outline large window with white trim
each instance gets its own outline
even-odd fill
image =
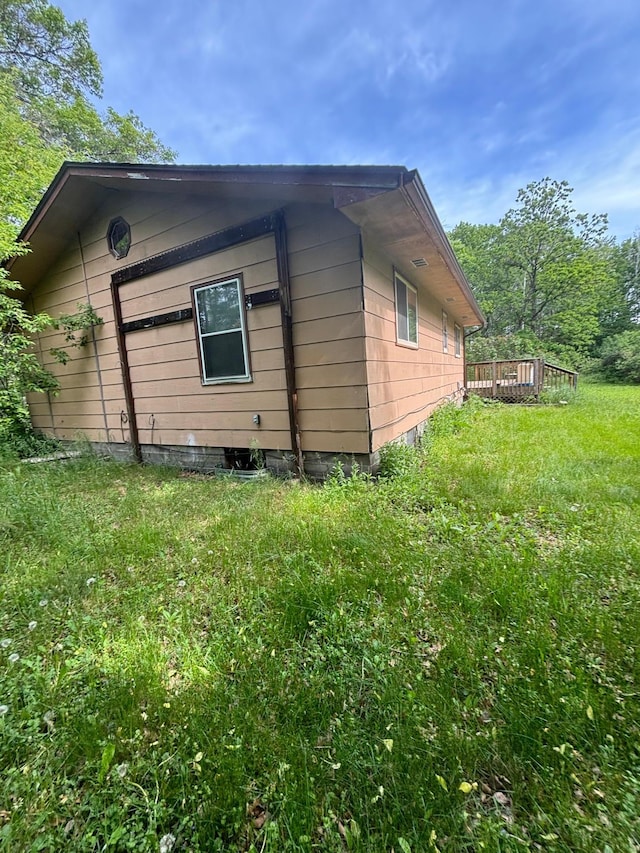
[[[443,309],[442,314],[442,348],[444,353],[448,353],[448,318],[447,314]]]
[[[460,358],[462,351],[462,331],[461,327],[457,324],[454,324],[455,357]]]
[[[396,272],[395,277],[396,332],[398,344],[418,347],[418,315],[417,290]]]
[[[250,377],[242,283],[241,276],[215,282],[193,288],[194,313],[196,321],[203,384],[211,384],[232,381],[249,381]]]

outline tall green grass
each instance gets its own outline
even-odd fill
[[[381,481],[336,476],[324,488],[270,480],[245,484],[94,460],[39,466],[11,463],[0,470],[0,714],[0,841],[6,850],[396,851],[637,850],[640,776],[637,642],[640,550],[640,388],[585,387],[572,405],[561,407],[470,406],[437,416],[419,452],[397,451]]]

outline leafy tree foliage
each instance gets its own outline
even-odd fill
[[[102,72],[98,58],[91,46],[86,21],[68,22],[62,11],[45,0],[0,0],[0,71],[9,74],[22,115],[38,129],[43,143],[63,150],[67,159],[163,162],[174,160],[174,153],[160,142],[155,133],[145,127],[137,116],[130,112],[122,116],[110,108],[101,115],[92,102],[102,94]]]
[[[100,96],[102,88],[102,73],[98,58],[90,44],[86,21],[68,22],[60,9],[43,0],[0,0],[0,68],[14,70],[17,74],[17,87],[27,101],[38,95],[49,95],[64,98],[85,92]]]
[[[60,9],[45,0],[0,0],[0,262],[29,249],[14,242],[20,229],[64,160],[95,160],[160,162],[173,161],[174,153],[132,112],[121,115],[110,107],[102,114],[95,105],[102,93],[102,72],[98,58],[90,43],[86,21],[69,22]],[[56,380],[40,367],[32,348],[32,336],[55,322],[46,314],[30,316],[19,298],[19,284],[7,281],[6,270],[0,266],[0,436],[9,429],[25,430],[24,394],[28,391],[54,391]]]
[[[23,116],[10,75],[0,73],[0,176],[0,260],[16,253],[15,239],[23,222],[27,219],[47,185],[59,167],[65,153],[61,148],[43,144],[37,127]]]
[[[638,266],[633,266],[639,255],[638,241],[616,246],[607,236],[607,217],[603,214],[589,215],[576,212],[572,200],[572,190],[568,183],[545,178],[520,190],[514,207],[503,216],[498,225],[472,225],[462,222],[450,233],[452,244],[488,318],[488,323],[483,335],[472,338],[470,349],[472,357],[517,357],[527,354],[550,354],[574,365],[594,353],[605,336],[628,328],[638,310]]]
[[[602,345],[599,366],[600,371],[604,377],[612,381],[635,383],[640,383],[640,328],[628,330],[605,340]]]
[[[611,329],[616,332],[622,331],[634,324],[640,324],[640,230],[637,230],[632,238],[623,241],[620,245],[615,247],[614,256],[614,262],[616,269],[616,297],[609,307],[610,315],[603,317],[603,324],[606,330]]]

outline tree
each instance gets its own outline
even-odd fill
[[[571,343],[581,349],[590,345],[597,331],[598,292],[604,282],[611,278],[606,256],[602,250],[606,243],[607,219],[605,214],[588,215],[576,213],[571,200],[572,189],[566,181],[559,182],[546,178],[519,191],[516,201],[519,206],[508,211],[501,221],[501,257],[505,266],[514,276],[514,302],[516,321],[519,329],[529,331],[541,338]]]
[[[137,116],[130,112],[122,116],[110,108],[101,115],[92,102],[102,95],[102,72],[98,58],[90,44],[86,21],[68,22],[62,11],[45,0],[0,0],[0,72],[9,75],[22,116],[37,128],[44,145],[63,150],[67,159],[165,162],[174,160],[174,152],[162,144],[153,132],[145,127]]]
[[[99,96],[102,90],[102,72],[98,58],[91,47],[86,21],[68,22],[60,9],[43,0],[0,0],[0,68],[12,70],[17,73],[17,87],[27,102],[37,95],[50,95],[61,99],[84,92]]]
[[[44,0],[0,0],[0,262],[29,249],[14,242],[20,229],[65,159],[162,162],[173,160],[174,155],[133,112],[121,115],[110,107],[101,115],[93,104],[102,92],[102,74],[99,61],[90,44],[86,22],[68,22],[61,10]],[[19,298],[20,284],[8,281],[5,269],[0,266],[0,436],[26,430],[27,416],[23,397],[27,391],[56,391],[56,382],[53,376],[41,368],[33,351],[32,336],[53,324],[53,319],[45,314],[29,315]]]
[[[24,118],[9,75],[0,73],[0,183],[0,261],[16,253],[15,239],[22,224],[28,217],[64,158],[65,152],[56,146],[44,146],[36,125]]]
[[[630,329],[635,325],[640,324],[640,230],[636,230],[633,236],[614,247],[613,256],[613,261],[616,272],[615,297],[607,308],[607,312],[603,317],[602,324],[607,334],[615,334]]]
[[[54,377],[40,365],[34,352],[31,336],[52,325],[52,319],[46,314],[31,315],[24,308],[18,299],[11,296],[12,284],[5,281],[0,292],[0,419],[21,422],[28,418],[24,402],[24,395],[31,391],[51,391],[57,389],[57,383]]]
[[[501,258],[500,245],[502,233],[499,225],[473,225],[462,221],[449,233],[449,239],[482,308],[487,321],[485,335],[501,334],[505,327],[516,323],[515,318],[511,318],[512,288],[512,278],[502,262]]]
[[[640,328],[636,328],[621,333],[608,338],[602,343],[599,367],[600,371],[604,377],[612,381],[635,383],[640,383]]]
[[[552,351],[589,353],[598,338],[600,316],[604,302],[610,298],[615,281],[611,245],[606,235],[607,219],[605,214],[589,215],[577,213],[572,204],[572,189],[565,180],[560,182],[545,178],[519,191],[515,206],[504,215],[497,226],[460,224],[451,233],[453,245],[488,317],[488,325],[484,335],[519,336],[524,344]]]

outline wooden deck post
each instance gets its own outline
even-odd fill
[[[494,360],[492,363],[492,395],[493,399],[497,399],[497,362]]]

